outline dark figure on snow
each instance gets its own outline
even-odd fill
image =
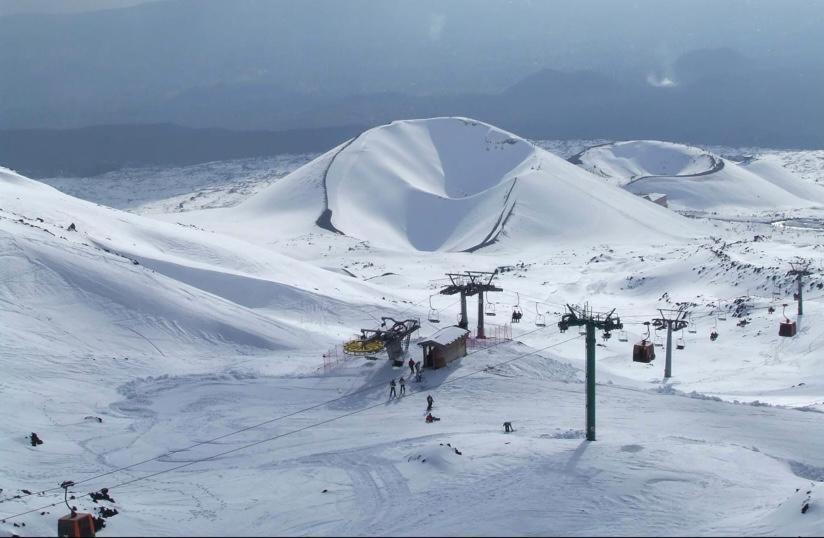
[[[401,377],[399,378],[400,390],[400,396],[406,395],[405,394],[405,388],[406,386],[405,381],[403,377]]]
[[[433,396],[429,395],[427,397],[427,407],[426,411],[428,412],[432,410],[434,402]]]
[[[390,399],[397,396],[396,389],[396,383],[394,379],[393,378],[390,382],[390,393],[389,397]]]
[[[507,421],[509,422],[504,422],[505,433],[509,433],[513,431],[515,431],[513,430],[511,422]]]
[[[421,371],[421,361],[417,361],[415,364],[415,369],[416,373],[420,373]]]
[[[442,420],[438,417],[434,417],[430,412],[429,415],[428,413],[425,420],[427,423],[431,423],[435,421],[439,421]]]
[[[422,380],[422,375],[419,369],[416,373],[415,380],[416,382],[420,383]]]
[[[415,363],[414,359],[410,358],[408,364],[408,365],[410,369],[410,375],[413,375],[415,372]]]

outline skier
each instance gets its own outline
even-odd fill
[[[438,417],[434,417],[431,413],[428,413],[425,420],[427,423],[431,423],[435,421],[439,421],[442,420]]]
[[[400,396],[404,396],[405,394],[405,387],[406,387],[404,378],[402,376],[399,378],[400,390]]]
[[[390,380],[390,393],[389,398],[392,399],[393,397],[397,397],[396,390],[396,383],[394,379],[394,378]]]
[[[420,370],[418,368],[415,378],[416,382],[420,383],[422,380],[422,374]]]
[[[432,410],[434,404],[434,400],[431,394],[427,396],[427,407],[426,411],[428,412]]]
[[[410,369],[410,375],[413,375],[415,372],[415,363],[414,359],[410,358],[408,364],[408,365]]]
[[[421,371],[421,361],[417,361],[415,364],[415,367],[416,373],[420,373]]]

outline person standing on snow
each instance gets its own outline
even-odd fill
[[[390,393],[389,398],[392,399],[393,397],[397,397],[396,390],[396,383],[394,379],[394,378],[390,380]]]
[[[431,394],[427,396],[427,409],[426,411],[428,412],[432,410],[434,404],[434,400]]]
[[[400,396],[406,395],[405,394],[405,387],[406,387],[404,378],[402,376],[399,378],[400,390]]]
[[[415,372],[415,363],[414,359],[410,358],[408,364],[408,365],[410,369],[410,375],[413,375]]]

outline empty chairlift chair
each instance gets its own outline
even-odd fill
[[[783,304],[782,314],[785,319],[780,323],[779,332],[779,336],[786,337],[792,337],[796,335],[797,331],[797,326],[795,321],[792,321],[786,316],[785,311],[787,304]]]
[[[429,298],[429,305],[430,307],[427,319],[432,323],[438,323],[440,322],[438,310],[434,309],[432,305],[431,296]]]
[[[727,319],[726,316],[726,312],[724,308],[723,303],[722,301],[719,301],[719,309],[718,320],[724,321]]]
[[[650,363],[655,357],[654,345],[650,339],[650,330],[649,328],[650,322],[644,322],[648,334],[638,343],[633,346],[633,361],[635,362]]]
[[[496,314],[495,308],[495,304],[492,302],[487,302],[485,308],[485,315],[488,316],[495,316]]]
[[[685,340],[683,334],[683,329],[681,329],[681,333],[679,337],[676,342],[676,348],[677,350],[681,350],[685,349]]]
[[[618,338],[619,342],[628,342],[628,335],[626,331],[624,330],[620,330]]]
[[[653,337],[653,343],[655,347],[663,347],[663,339],[659,334],[659,330],[661,330],[657,327],[656,327],[654,336]]]
[[[545,327],[546,323],[545,316],[539,312],[538,308],[538,304],[537,301],[535,305],[536,313],[536,318],[535,325],[539,327]],[[561,331],[565,333],[565,329]]]

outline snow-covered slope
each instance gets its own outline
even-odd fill
[[[291,327],[290,313],[333,308],[348,310],[347,299],[362,304],[364,295],[375,294],[368,285],[235,239],[196,229],[149,219],[79,200],[5,169],[0,169],[0,242],[4,258],[0,278],[0,296],[8,306],[3,326],[20,328],[9,338],[32,344],[35,340],[46,349],[56,341],[81,343],[83,349],[110,350],[153,347],[173,351],[183,345],[221,344],[243,348],[271,349],[295,346],[309,336],[305,327]],[[82,339],[77,336],[93,326],[95,330]]]
[[[695,147],[659,141],[629,141],[593,147],[573,157],[571,161],[617,185],[637,194],[662,193],[667,195],[670,206],[676,209],[703,211],[750,211],[818,206],[824,204],[824,190],[797,177],[775,162],[757,160],[739,164],[722,158]]]
[[[497,241],[519,248],[547,241],[628,240],[643,232],[655,236],[690,235],[693,224],[672,213],[604,183],[596,177],[514,135],[484,123],[463,118],[438,118],[423,120],[398,121],[368,131],[316,159],[240,205],[230,209],[187,213],[179,219],[265,241],[276,237],[307,232],[319,226],[387,248],[427,251],[472,251]]]

